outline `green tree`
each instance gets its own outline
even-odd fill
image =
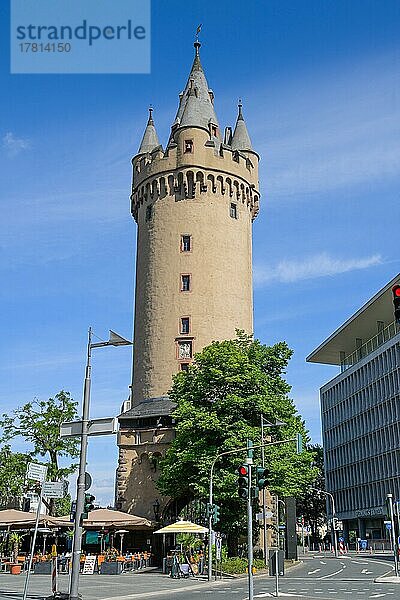
[[[66,494],[63,498],[56,499],[54,505],[55,503],[54,512],[54,516],[60,517],[61,516],[67,516],[70,514],[71,510],[71,496],[70,494]]]
[[[72,438],[60,439],[60,424],[77,418],[77,402],[73,401],[68,392],[61,391],[53,397],[46,400],[40,400],[36,399],[14,410],[10,415],[4,413],[0,421],[0,427],[2,431],[0,442],[6,442],[19,436],[32,446],[27,455],[31,458],[46,460],[48,467],[48,479],[55,481],[61,480],[75,471],[77,465],[68,461],[79,456],[79,440]],[[51,515],[54,511],[54,502],[50,501],[50,507]]]
[[[304,520],[311,528],[311,542],[312,546],[318,543],[319,539],[318,528],[326,523],[326,496],[315,491],[316,490],[325,490],[325,482],[324,465],[323,448],[319,445],[313,445],[308,448],[313,455],[314,478],[311,484],[312,489],[307,490],[305,494],[297,500],[297,516],[304,516]]]
[[[23,494],[26,470],[26,466],[29,459],[29,455],[19,452],[13,453],[9,445],[4,445],[0,450],[0,507],[6,508],[14,504]]]
[[[174,499],[207,498],[208,494],[210,465],[218,453],[245,446],[247,437],[255,443],[260,443],[260,417],[262,413],[268,422],[282,421],[287,425],[268,429],[274,441],[294,438],[297,432],[301,432],[307,442],[307,433],[304,424],[288,394],[291,388],[282,377],[292,352],[284,342],[270,347],[263,345],[242,332],[238,332],[238,339],[213,343],[195,356],[195,361],[187,372],[182,372],[175,376],[170,396],[177,404],[174,414],[176,421],[176,436],[161,463],[161,472],[158,484],[160,491]],[[297,456],[294,442],[266,447],[266,463],[270,471],[270,489],[281,496],[300,496],[309,485],[314,476],[311,464],[314,455],[306,451]],[[243,461],[245,453],[225,457],[219,460],[216,466],[214,482],[214,501],[221,506],[221,530],[234,536],[242,531],[245,523],[245,505],[237,496],[237,468]],[[255,451],[255,462],[259,462],[261,451]]]

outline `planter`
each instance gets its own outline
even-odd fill
[[[14,575],[17,575],[21,573],[21,565],[19,564],[11,564],[10,567],[10,573]]]
[[[51,566],[52,566],[50,561],[36,562],[34,569],[34,574],[44,574],[48,575],[51,574]]]
[[[123,568],[123,564],[121,561],[115,562],[108,562],[104,561],[101,565],[100,570],[100,574],[103,575],[117,575],[122,573]]]

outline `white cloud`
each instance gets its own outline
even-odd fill
[[[29,139],[16,136],[13,132],[6,132],[2,139],[3,148],[6,152],[9,157],[15,157],[21,152],[29,148],[31,144],[30,143]]]
[[[292,261],[284,260],[273,266],[254,265],[254,285],[262,285],[277,281],[286,283],[326,276],[331,276],[355,270],[365,269],[377,265],[382,264],[382,259],[380,255],[374,255],[362,258],[345,259],[335,258],[326,253],[322,253],[307,258],[301,261]]]

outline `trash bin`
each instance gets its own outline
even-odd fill
[[[269,550],[269,576],[276,576],[276,555],[277,549]],[[278,554],[278,572],[279,576],[284,576],[284,551],[279,549]]]

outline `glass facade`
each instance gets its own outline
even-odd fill
[[[385,499],[387,493],[392,493],[395,500],[400,498],[400,335],[399,333],[321,388],[321,410],[324,445],[327,490],[334,495],[338,517],[343,520],[364,519],[371,517],[383,517],[385,513]]]

